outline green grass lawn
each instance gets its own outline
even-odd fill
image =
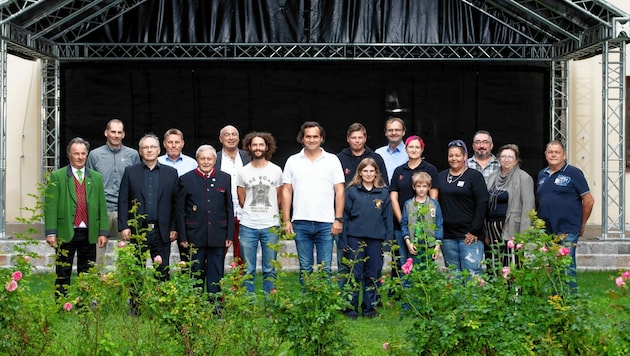
[[[342,325],[348,329],[349,337],[354,340],[357,347],[353,354],[362,355],[384,354],[383,342],[398,343],[405,338],[405,331],[413,325],[413,318],[401,316],[401,309],[399,303],[383,295],[383,306],[379,310],[380,314],[377,318],[371,319],[360,318],[356,320],[346,320]],[[614,294],[609,293],[616,288],[614,278],[620,274],[616,271],[607,271],[603,272],[578,272],[578,282],[580,293],[590,297],[592,301],[592,317],[599,319],[600,325],[610,325],[616,320],[617,314],[611,306],[613,302],[630,306],[630,301],[613,300]],[[46,300],[52,300],[54,279],[54,274],[38,274],[30,280],[32,291]],[[285,288],[300,289],[297,273],[287,273],[283,278]],[[125,323],[126,315],[121,313],[112,323]],[[261,276],[257,275],[256,281],[257,289],[260,289]],[[105,328],[118,328],[111,325]]]

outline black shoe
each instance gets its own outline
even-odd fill
[[[344,315],[349,318],[353,320],[355,320],[357,319],[359,315],[357,311],[353,310],[348,311],[344,312]]]
[[[374,309],[370,309],[368,310],[364,310],[363,313],[363,317],[368,318],[374,318],[378,316],[380,314]]]

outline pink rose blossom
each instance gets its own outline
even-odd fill
[[[231,291],[236,291],[236,286],[233,286],[229,289],[231,289]]]
[[[16,290],[18,286],[17,282],[15,280],[11,280],[11,281],[6,283],[5,288],[8,292],[12,292]]]
[[[388,350],[389,348],[389,342],[384,342],[382,346],[384,350]]]
[[[28,263],[30,260],[30,256],[26,255],[23,256],[24,261]]]
[[[486,283],[486,282],[483,278],[479,278],[478,283],[478,284],[480,287],[484,287]]]
[[[380,284],[384,284],[385,283],[385,279],[383,278],[380,279]]]
[[[622,276],[625,280],[626,279],[630,278],[630,272],[628,271],[624,272],[623,272]]]
[[[619,287],[620,287],[626,284],[626,283],[622,277],[617,277],[615,281],[616,281],[616,285]]]
[[[507,247],[511,249],[514,249],[515,245],[513,240],[508,240],[507,243]]]
[[[236,262],[232,262],[230,265],[230,269],[231,267],[232,269],[237,267],[237,263]]]
[[[154,263],[158,265],[162,264],[163,260],[162,262],[162,257],[160,255],[156,255],[154,259]]]
[[[122,247],[126,246],[126,242],[121,240],[120,240],[117,245],[119,249],[120,248],[124,248]]]
[[[502,274],[504,279],[507,279],[508,276],[511,272],[510,267],[505,266],[502,270]]]
[[[569,255],[570,251],[570,249],[566,247],[562,247],[559,251],[560,255],[563,256]]]
[[[64,302],[63,309],[67,311],[71,311],[73,307],[73,306],[70,302],[66,302],[65,304]]]
[[[276,294],[277,292],[277,291],[275,288],[271,290],[270,293],[272,294]]]
[[[12,279],[16,281],[20,281],[21,280],[23,276],[21,271],[14,271],[12,275]]]
[[[523,248],[523,244],[522,243],[518,243],[516,246],[517,249],[522,249]]]
[[[540,247],[539,251],[544,253],[548,252],[548,248],[544,245]]]
[[[408,274],[411,272],[413,265],[413,260],[412,258],[408,258],[405,263],[401,267],[404,274]]]

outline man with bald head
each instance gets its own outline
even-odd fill
[[[239,223],[242,212],[238,200],[236,180],[237,172],[244,166],[251,161],[247,152],[238,148],[240,138],[238,129],[231,125],[226,125],[220,131],[219,136],[219,140],[222,146],[222,150],[217,153],[217,157],[215,167],[231,176],[232,196],[235,226],[233,240],[233,257],[236,263],[242,263],[239,240],[238,241],[239,231]]]

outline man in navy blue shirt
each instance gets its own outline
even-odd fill
[[[566,154],[564,146],[561,142],[556,140],[547,144],[545,156],[549,166],[539,172],[537,182],[537,193],[539,201],[539,217],[545,221],[548,232],[557,235],[566,235],[564,242],[570,249],[572,263],[569,267],[568,273],[571,278],[570,288],[577,288],[576,277],[576,265],[575,250],[579,237],[583,234],[587,220],[590,216],[594,203],[594,199],[591,193],[587,182],[582,171],[566,162]]]

